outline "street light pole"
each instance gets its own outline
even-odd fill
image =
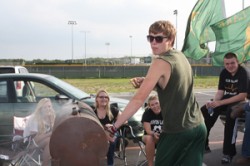
[[[84,33],[84,49],[85,47],[84,52],[84,57],[85,55],[84,59],[84,63],[86,67],[87,62],[86,64],[86,36],[88,32],[89,34],[89,31],[79,31]]]
[[[130,48],[131,58],[132,56],[132,40],[133,36],[132,35],[128,36],[130,37]]]
[[[74,55],[73,42],[73,25],[76,25],[77,24],[76,21],[68,21],[68,24],[71,25],[72,37],[72,63],[73,61]]]
[[[105,43],[105,44],[107,47],[107,58],[109,58],[109,47],[110,43],[108,42]]]
[[[178,11],[176,10],[174,10],[174,15],[176,15],[176,50],[177,48],[177,19]]]
[[[242,8],[244,11],[244,0],[242,0]]]

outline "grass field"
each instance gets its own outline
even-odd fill
[[[86,92],[91,94],[95,94],[99,89],[105,89],[110,93],[130,92],[134,92],[136,91],[132,86],[129,81],[129,78],[123,78],[119,79],[65,79],[63,80],[82,90]],[[218,77],[195,77],[194,82],[194,87],[197,88],[216,88],[218,83]]]

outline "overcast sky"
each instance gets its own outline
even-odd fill
[[[0,5],[0,59],[16,59],[21,58],[26,60],[39,59],[62,59],[60,60],[72,59],[72,25],[68,25],[68,21],[76,21],[77,25],[73,25],[73,59],[85,58],[85,47],[86,49],[86,57],[109,57],[107,58],[128,56],[132,55],[141,57],[151,55],[151,50],[146,39],[148,32],[148,27],[155,21],[164,19],[170,21],[176,26],[176,17],[173,13],[174,10],[178,10],[177,21],[177,48],[181,49],[183,44],[184,36],[188,17],[197,0],[1,0]],[[241,10],[243,5],[242,0],[225,0],[226,10],[226,15],[229,16]],[[250,0],[245,0],[244,7],[250,6]],[[86,33],[86,48],[84,41]]]

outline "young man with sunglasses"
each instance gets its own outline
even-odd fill
[[[202,166],[203,155],[206,133],[206,129],[204,124],[204,120],[200,111],[199,106],[195,98],[193,88],[193,75],[191,66],[183,53],[174,49],[173,47],[176,35],[176,31],[173,25],[168,21],[157,21],[150,26],[147,38],[150,44],[153,54],[158,56],[152,61],[152,63],[145,78],[141,77],[130,79],[135,88],[139,88],[124,110],[121,115],[109,130],[110,132],[114,132],[142,106],[153,89],[156,88],[158,93],[163,121],[163,127],[157,147],[155,165],[160,166],[187,165],[185,166]]]

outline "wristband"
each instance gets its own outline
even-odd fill
[[[111,130],[114,134],[115,133],[117,132],[117,129],[113,123],[113,127],[112,125]]]

